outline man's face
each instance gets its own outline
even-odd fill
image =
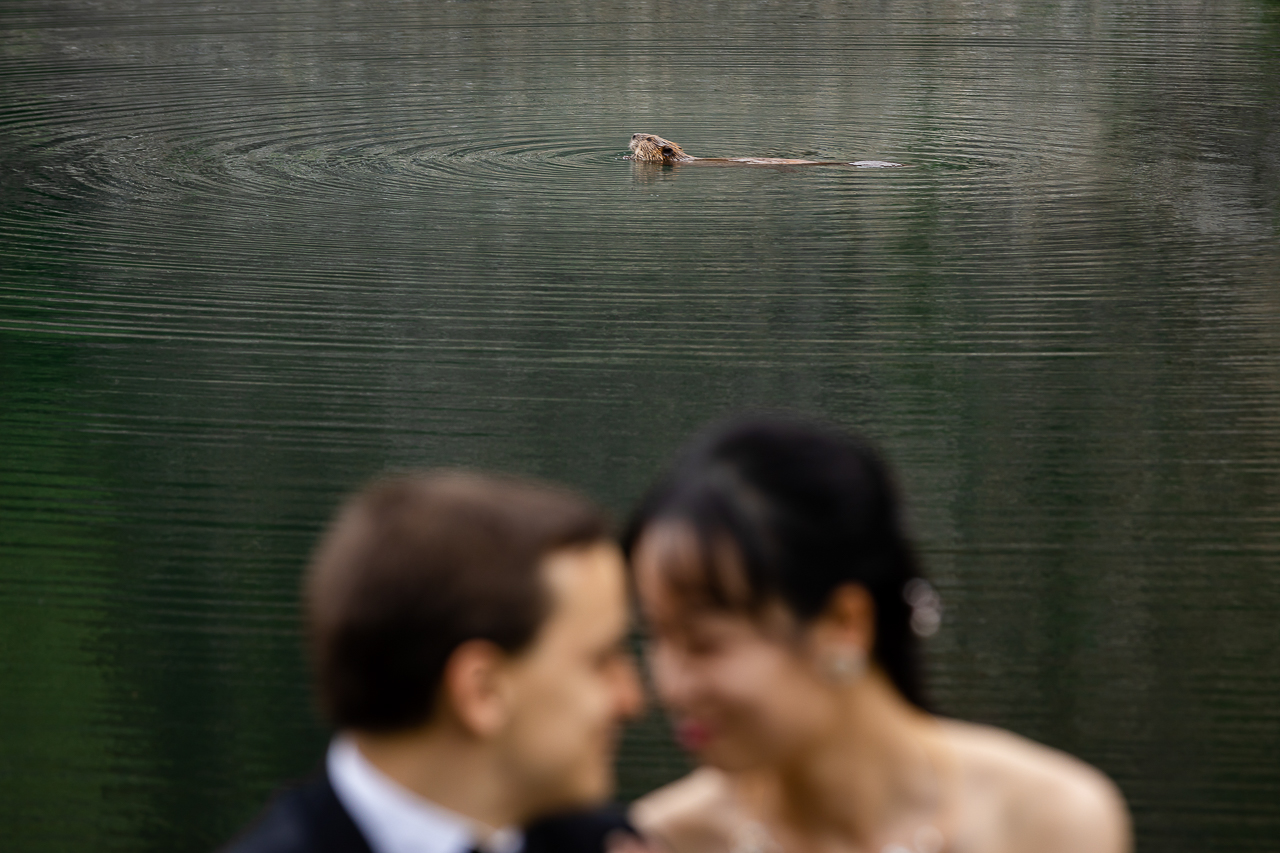
[[[508,676],[513,715],[501,736],[500,753],[508,762],[504,770],[530,797],[528,816],[584,805],[607,798],[612,791],[615,744],[623,721],[639,712],[643,700],[633,660],[625,645],[629,621],[623,560],[619,549],[613,543],[600,543],[552,552],[542,560],[541,572],[552,598],[552,610],[531,646],[511,661]]]

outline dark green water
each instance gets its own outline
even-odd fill
[[[934,696],[944,712],[1006,726],[1085,757],[1112,774],[1131,802],[1143,851],[1275,850],[1280,841],[1280,5],[1262,2],[503,3],[491,2],[0,2],[0,847],[23,851],[207,850],[234,832],[280,780],[306,772],[324,747],[295,633],[297,576],[316,533],[342,492],[387,468],[450,464],[518,471],[570,482],[622,514],[682,438],[711,417],[747,406],[780,405],[825,415],[872,434],[899,469],[920,543],[949,610],[931,650]],[[898,160],[909,169],[642,168],[620,159],[637,129],[673,138],[694,154]],[[670,779],[684,767],[653,717],[628,739],[620,770],[626,797]]]

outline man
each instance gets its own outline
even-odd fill
[[[511,479],[452,473],[428,473],[383,480],[360,492],[341,510],[314,554],[304,586],[308,630],[320,702],[337,729],[320,776],[277,799],[258,822],[228,848],[228,853],[514,853],[523,846],[519,828],[545,815],[593,806],[611,792],[613,747],[621,722],[639,711],[642,699],[635,668],[624,644],[629,618],[622,558],[599,512],[583,500],[560,490]],[[529,849],[563,849],[586,839],[599,850],[601,835],[620,822],[598,813],[530,832]]]

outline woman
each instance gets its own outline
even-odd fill
[[[640,829],[675,853],[831,853],[1122,853],[1131,849],[1128,813],[1118,790],[1103,774],[1079,760],[1008,732],[934,716],[925,709],[917,660],[917,637],[937,629],[939,599],[917,571],[885,469],[866,445],[835,431],[799,422],[770,418],[730,423],[697,440],[639,506],[625,539],[650,640],[650,666],[658,694],[672,715],[678,738],[703,767],[636,802],[631,816]]]

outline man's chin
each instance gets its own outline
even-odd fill
[[[615,790],[613,775],[611,771],[594,778],[580,780],[577,784],[565,787],[555,797],[549,797],[537,805],[536,812],[538,817],[582,811],[597,807],[609,801]]]
[[[584,784],[577,790],[573,800],[573,806],[577,808],[588,808],[597,806],[609,800],[613,794],[615,789],[613,774],[609,772]]]

